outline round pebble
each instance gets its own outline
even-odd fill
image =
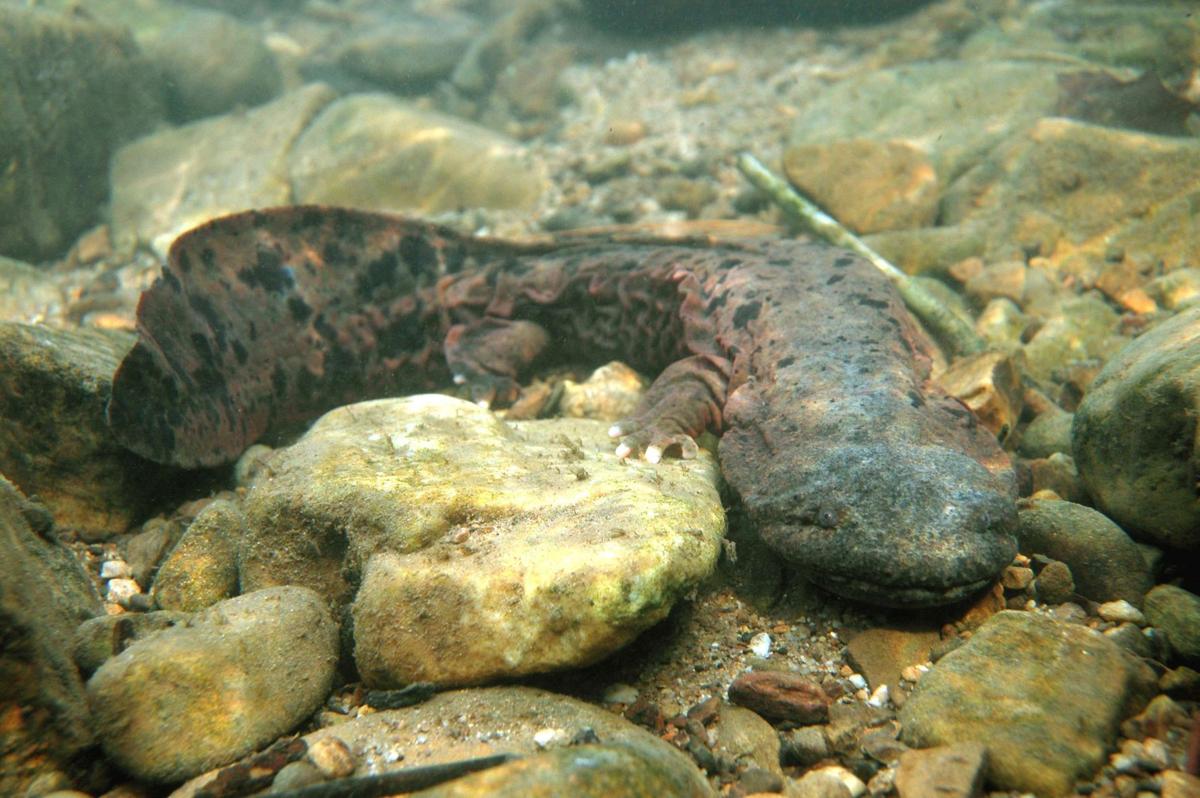
[[[116,578],[130,578],[132,575],[132,570],[129,564],[122,560],[110,560],[102,563],[100,571],[100,579],[109,580]]]
[[[614,683],[607,688],[603,695],[602,701],[607,704],[632,704],[636,702],[638,697],[638,692],[636,688],[626,683]]]
[[[765,633],[757,633],[749,640],[749,650],[754,654],[765,659],[770,656],[772,647],[772,640],[769,634]]]
[[[556,742],[567,739],[565,733],[562,729],[552,728],[543,728],[534,733],[533,740],[536,746],[540,749],[545,749]]]
[[[355,757],[348,746],[339,738],[331,736],[322,738],[311,745],[306,753],[307,760],[313,764],[325,778],[330,779],[344,778],[352,774],[356,767]]]
[[[1098,616],[1105,620],[1116,623],[1128,622],[1143,626],[1147,625],[1144,614],[1129,602],[1124,599],[1102,603],[1098,608]]]
[[[127,607],[133,596],[142,592],[140,587],[135,580],[128,578],[115,578],[109,580],[107,584],[106,601]]]

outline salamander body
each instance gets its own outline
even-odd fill
[[[1015,482],[1007,455],[965,407],[930,384],[931,347],[886,279],[858,256],[829,247],[784,239],[713,244],[602,241],[525,245],[462,236],[434,225],[405,218],[337,208],[291,207],[226,216],[186,233],[173,245],[166,270],[139,304],[139,340],[115,376],[108,420],[121,443],[154,461],[192,467],[226,463],[263,436],[347,402],[465,383],[478,400],[504,403],[516,397],[519,376],[548,355],[577,362],[618,358],[657,376],[635,415],[616,426],[621,453],[693,455],[694,437],[708,428],[718,433],[721,470],[765,541],[824,588],[884,606],[949,604],[991,583],[1015,554]]]

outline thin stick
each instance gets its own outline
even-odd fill
[[[466,775],[511,761],[519,757],[512,754],[493,755],[438,764],[413,767],[386,773],[342,779],[272,794],[278,798],[374,798],[424,789]]]
[[[768,169],[755,157],[747,152],[737,155],[737,167],[753,185],[768,195],[793,223],[825,241],[852,251],[869,261],[894,283],[907,306],[918,317],[955,353],[961,355],[973,354],[985,350],[986,344],[970,325],[949,310],[916,280],[899,269],[786,182]]]

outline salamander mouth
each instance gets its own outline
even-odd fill
[[[829,573],[807,572],[805,577],[820,587],[842,597],[875,605],[905,609],[941,606],[956,603],[975,596],[993,584],[995,578],[979,579],[957,585],[936,588],[919,586],[888,585]]]

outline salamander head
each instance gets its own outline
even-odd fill
[[[964,454],[938,446],[902,446],[876,444],[838,447],[821,454],[800,474],[792,473],[787,484],[800,486],[788,494],[743,496],[748,511],[766,542],[817,584],[843,596],[885,606],[913,607],[949,604],[976,593],[994,581],[1015,555],[1016,506],[1013,480],[992,473]]]

